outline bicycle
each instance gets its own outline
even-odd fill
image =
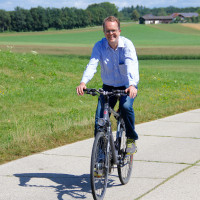
[[[105,101],[104,105],[103,118],[99,118],[98,122],[99,128],[94,141],[92,151],[90,169],[90,177],[92,193],[94,200],[103,200],[107,187],[108,180],[108,176],[114,167],[114,165],[117,165],[118,174],[120,181],[123,185],[127,184],[130,178],[132,172],[133,160],[133,154],[129,155],[126,154],[126,130],[124,121],[121,115],[121,111],[119,109],[117,112],[109,106],[109,98],[112,96],[116,96],[119,98],[123,95],[127,95],[124,90],[114,90],[111,92],[105,91],[102,89],[96,90],[98,89],[84,89],[85,94],[96,95],[103,95]],[[116,138],[114,139],[111,126],[110,116],[111,112],[117,120],[117,125]]]

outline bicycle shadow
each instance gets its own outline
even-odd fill
[[[26,187],[50,188],[54,189],[54,190],[57,195],[57,199],[59,200],[63,200],[63,196],[66,195],[73,197],[75,199],[84,199],[88,198],[88,194],[91,195],[90,179],[90,175],[88,174],[78,175],[66,174],[46,173],[22,173],[20,174],[14,174],[14,176],[19,178],[19,186]],[[119,186],[117,185],[120,185],[115,183],[114,176],[113,176],[109,178],[108,187]],[[42,185],[41,182],[43,181],[38,181],[36,185],[35,183],[36,183],[35,179],[48,179],[48,184]]]

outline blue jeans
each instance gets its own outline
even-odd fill
[[[120,99],[119,103],[119,107],[121,111],[122,116],[124,120],[126,128],[126,136],[129,138],[136,140],[138,139],[138,136],[135,130],[135,116],[133,108],[133,105],[134,99],[133,99],[128,96],[121,96]],[[95,136],[98,130],[98,119],[103,117],[103,111],[104,99],[102,95],[100,95],[97,106],[95,120]],[[116,87],[105,85],[103,85],[103,90],[108,91],[112,91],[112,89],[126,90],[126,86],[120,87]],[[117,97],[113,97],[110,97],[109,101],[111,108],[114,108],[117,102]]]

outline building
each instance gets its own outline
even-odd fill
[[[180,17],[181,19],[182,20],[194,17],[198,17],[200,15],[197,13],[174,13],[171,15],[173,18]]]
[[[151,14],[148,14],[143,16],[139,18],[139,23],[142,24],[158,24],[163,23],[167,24],[172,22],[174,21],[176,17],[180,17],[181,20],[183,20],[194,17],[198,17],[200,15],[197,13],[173,13],[172,15],[168,16],[155,16]]]
[[[172,16],[155,16],[151,14],[147,14],[149,15],[145,15],[139,18],[139,23],[142,24],[157,24],[164,23],[166,24],[172,22],[173,18]]]

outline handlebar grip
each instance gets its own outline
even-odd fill
[[[87,88],[82,90],[85,92],[87,93],[85,94],[90,94],[94,96],[98,94],[96,94],[96,89],[93,89]]]
[[[127,93],[126,94],[125,90],[113,90],[114,93],[119,93],[119,95],[121,95],[125,96],[125,95],[129,96],[129,92]]]
[[[127,94],[125,92],[125,90],[113,90],[114,94],[115,93]]]

